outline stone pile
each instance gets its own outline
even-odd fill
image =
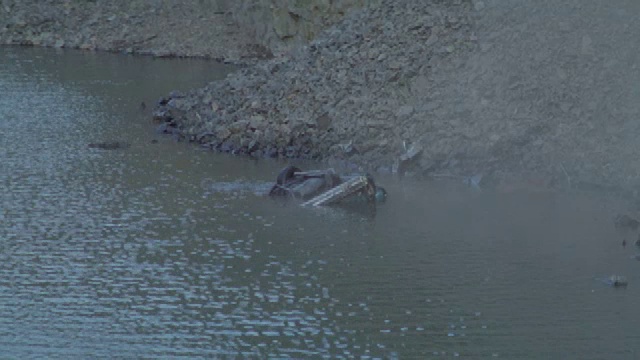
[[[320,34],[316,40],[301,48],[290,57],[273,59],[230,75],[224,80],[185,94],[175,93],[161,101],[154,118],[164,124],[162,130],[181,133],[185,138],[220,151],[256,156],[319,159],[341,159],[370,168],[411,170],[404,163],[411,162],[423,166],[431,160],[418,160],[421,137],[429,132],[430,120],[427,113],[432,105],[428,99],[413,99],[417,90],[421,94],[426,90],[415,86],[427,86],[432,64],[476,48],[470,29],[471,2],[428,2],[403,0],[399,1],[383,1],[381,5],[352,12],[342,22]],[[437,154],[443,156],[435,161],[446,161],[446,154]]]

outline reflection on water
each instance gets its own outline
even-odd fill
[[[634,246],[622,247],[603,200],[544,194],[490,194],[448,185],[420,184],[381,179],[391,196],[373,218],[345,210],[301,209],[262,196],[282,164],[216,155],[156,136],[141,105],[173,89],[195,87],[228,71],[205,61],[165,61],[108,55],[4,48],[0,56],[0,184],[0,354],[18,358],[168,357],[329,358],[637,358],[640,353],[638,291],[640,263],[632,259]],[[130,149],[107,151],[88,148],[86,143],[109,140],[132,142]],[[609,288],[596,279],[612,274],[626,275],[630,286],[624,290]]]

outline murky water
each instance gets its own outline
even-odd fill
[[[640,262],[631,258],[637,251],[630,236],[625,249],[612,225],[610,207],[600,199],[525,192],[505,194],[472,191],[463,187],[380,179],[390,192],[390,202],[380,207],[375,215],[324,209],[301,209],[260,196],[283,164],[217,155],[156,135],[141,102],[148,103],[171,90],[198,86],[228,70],[207,62],[156,60],[113,55],[11,48],[0,48],[0,324],[0,358],[123,358],[168,357],[211,358],[469,358],[640,359]],[[108,140],[132,142],[129,149],[106,151],[88,148],[87,143]],[[630,284],[625,290],[608,287],[598,279],[613,274],[626,275]]]

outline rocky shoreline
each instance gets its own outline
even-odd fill
[[[387,0],[349,13],[304,46],[289,46],[279,54],[266,37],[262,43],[235,28],[239,23],[215,18],[229,13],[193,15],[193,3],[176,2],[163,12],[155,8],[157,31],[138,30],[133,33],[114,25],[123,15],[102,13],[98,18],[78,16],[68,22],[91,18],[97,35],[59,36],[48,28],[55,25],[73,32],[74,24],[51,25],[51,20],[30,17],[0,29],[1,43],[22,43],[15,31],[20,27],[22,36],[39,34],[35,45],[93,48],[165,56],[202,56],[240,63],[255,63],[218,82],[184,93],[172,93],[160,101],[153,114],[162,131],[218,151],[261,157],[300,158],[353,164],[363,170],[441,177],[477,179],[484,186],[507,183],[540,188],[616,189],[634,194],[640,185],[640,144],[637,140],[639,105],[635,88],[640,81],[635,35],[640,32],[640,25],[634,19],[634,3],[630,1],[614,6],[594,1],[569,0],[561,3],[554,2],[455,0],[449,1]],[[195,34],[214,25],[219,27],[207,43]],[[183,32],[168,40],[164,35],[169,29]],[[162,51],[154,50],[154,41],[163,41]],[[45,7],[57,2],[45,1],[36,5]],[[141,8],[148,15],[155,9]],[[302,33],[298,28],[287,37]]]
[[[137,1],[126,2],[120,1],[90,2],[45,0],[41,1],[19,1],[3,0],[0,4],[0,43],[7,45],[18,45],[95,50],[166,57],[200,57],[239,63],[257,58],[270,56],[267,49],[260,47],[240,32],[236,24],[232,22],[224,12],[219,12],[212,8],[207,10],[197,9],[189,2],[166,2],[155,5],[151,2]],[[210,36],[213,32],[225,36]]]
[[[261,60],[284,55],[297,45],[310,39],[321,29],[339,20],[349,9],[364,6],[365,0],[341,0],[327,5],[325,1],[295,2],[274,7],[278,0],[237,1],[219,0],[203,1],[158,0],[154,1],[142,0],[85,1],[71,0],[0,0],[0,44],[93,50],[164,57],[198,57],[241,65],[249,65]]]
[[[371,168],[376,167],[384,171],[405,171],[421,151],[416,127],[420,125],[418,105],[404,104],[404,97],[411,89],[411,81],[420,76],[427,77],[431,65],[455,57],[454,52],[468,52],[477,46],[470,31],[469,2],[460,2],[455,6],[436,4],[425,6],[421,3],[403,1],[352,13],[345,21],[321,34],[318,38],[289,57],[271,60],[231,75],[225,80],[185,94],[175,93],[162,101],[154,116],[168,132],[178,132],[190,140],[220,151],[257,156],[313,159],[317,160],[342,159]],[[406,13],[411,13],[415,21],[406,21]],[[423,61],[411,61],[417,57],[423,57]],[[416,160],[415,165],[429,166]],[[404,153],[403,161],[397,162]]]
[[[628,31],[633,16],[620,10],[603,19],[598,2],[569,1],[561,4],[551,3],[459,1],[433,1],[426,5],[418,0],[384,1],[380,6],[355,12],[289,57],[267,61],[229,76],[225,80],[185,94],[174,94],[162,100],[154,116],[166,131],[181,133],[184,138],[219,151],[256,156],[334,160],[355,164],[363,169],[441,177],[482,179],[482,184],[520,184],[525,187],[615,190],[634,193],[640,183],[638,173],[640,145],[626,132],[637,126],[627,115],[640,112],[630,93],[623,91],[640,78],[639,69],[620,63],[617,57],[633,58],[633,40]],[[618,53],[607,52],[614,38]]]

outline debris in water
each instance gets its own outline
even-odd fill
[[[605,279],[605,283],[606,283],[611,286],[616,287],[625,287],[628,285],[628,281],[626,277],[618,275],[611,275],[609,278]]]

